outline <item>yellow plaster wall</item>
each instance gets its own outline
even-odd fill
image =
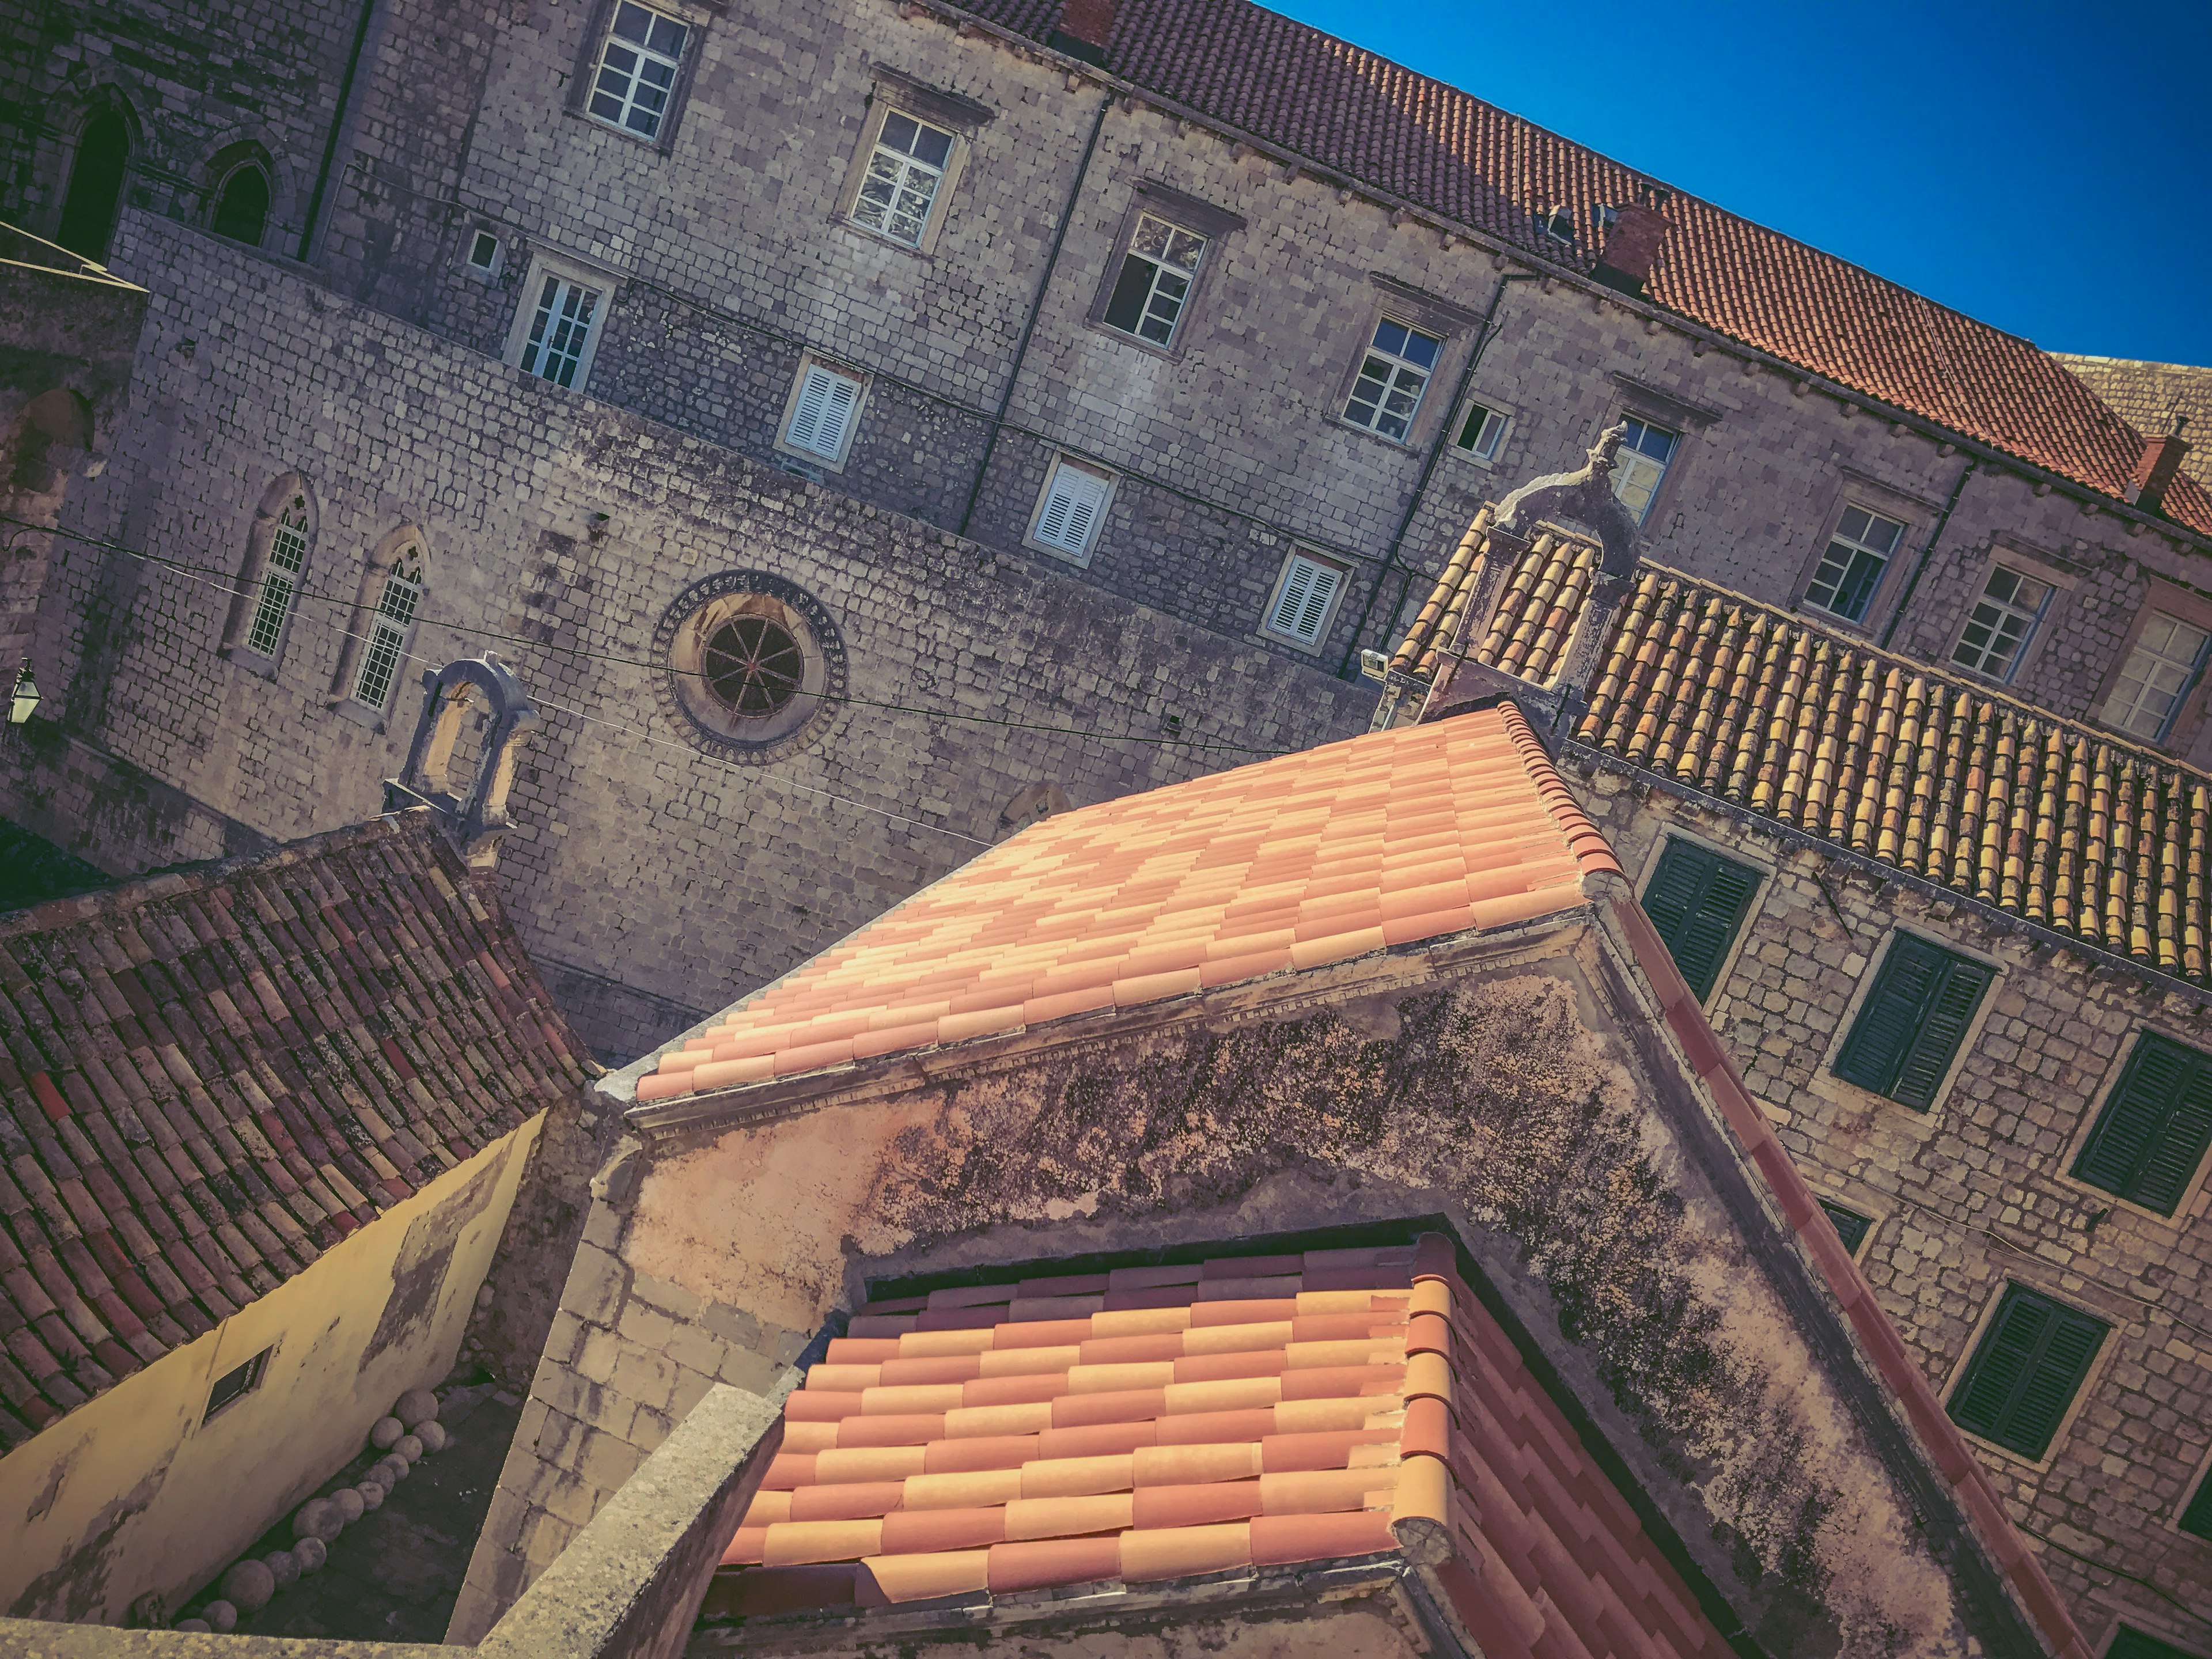
[[[164,1356],[0,1459],[0,1607],[15,1617],[118,1623],[141,1594],[159,1591],[171,1607],[227,1566],[271,1523],[362,1447],[369,1427],[406,1389],[436,1383],[453,1366],[543,1121],[542,1114],[399,1205],[201,1339]],[[432,1315],[363,1364],[399,1277],[453,1238]],[[259,1386],[202,1424],[201,1414],[214,1380],[274,1345]]]

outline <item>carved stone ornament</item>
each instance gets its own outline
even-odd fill
[[[401,776],[386,781],[386,811],[427,804],[437,813],[446,836],[471,868],[489,868],[495,862],[497,841],[511,825],[505,808],[524,734],[538,723],[538,713],[518,679],[495,656],[459,659],[423,677],[425,702]],[[473,709],[480,713],[483,734],[475,776],[457,790],[448,777],[464,718]]]
[[[665,611],[653,634],[653,653],[665,665],[659,694],[664,710],[683,735],[709,753],[740,764],[766,765],[812,743],[827,729],[842,707],[847,684],[847,649],[832,616],[820,602],[796,584],[765,571],[742,569],[722,572],[691,584]]]

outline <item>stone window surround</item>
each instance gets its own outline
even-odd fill
[[[2212,1200],[2212,1150],[2202,1158],[2171,1217],[2079,1178],[2073,1173],[2085,1145],[2124,1073],[2139,1039],[2147,1033],[2197,1053],[2207,1052],[2203,1034],[2186,1035],[2147,1018],[2136,1021],[2106,1063],[2103,1075],[2084,1101],[2081,1117],[2051,1173],[2063,1187],[2178,1236],[2191,1226]]]
[[[1228,239],[1249,222],[1239,215],[1158,182],[1141,179],[1132,187],[1131,198],[1112,242],[1096,295],[1086,313],[1085,326],[1116,343],[1176,361],[1184,356],[1193,333],[1192,316],[1201,309],[1223,261]],[[1105,324],[1104,317],[1141,218],[1148,213],[1207,239],[1195,280],[1179,314],[1171,343],[1164,347]]]
[[[1361,314],[1364,319],[1352,340],[1352,347],[1338,382],[1327,416],[1339,428],[1383,445],[1395,453],[1419,453],[1430,444],[1442,422],[1454,412],[1438,395],[1438,384],[1453,385],[1461,367],[1468,334],[1480,325],[1480,315],[1380,272],[1368,273],[1374,295]],[[1346,409],[1379,325],[1387,319],[1431,335],[1440,341],[1437,362],[1429,375],[1413,419],[1404,438],[1394,438],[1348,419]]]
[[[830,216],[832,223],[874,244],[922,258],[933,258],[949,215],[951,202],[961,185],[976,135],[997,116],[997,111],[972,99],[933,87],[880,62],[871,67],[872,82],[860,131]],[[854,221],[851,216],[887,114],[898,112],[951,134],[952,143],[919,245],[910,245]]]
[[[2002,1251],[1985,1258],[1993,1271],[1984,1301],[1966,1343],[1944,1375],[1936,1394],[1947,1413],[1957,1387],[1982,1343],[2008,1289],[2016,1285],[2075,1309],[2111,1326],[2055,1431],[2041,1460],[2033,1460],[1977,1434],[1950,1419],[1963,1438],[1979,1452],[1996,1456],[2016,1469],[2045,1475],[2051,1470],[2078,1417],[2098,1390],[2122,1347],[2140,1328],[2140,1319],[2116,1314],[2117,1310],[2085,1298],[2075,1291],[2060,1288],[2060,1276],[2056,1271],[2039,1272],[2044,1265],[2024,1255]]]
[[[2079,573],[2023,544],[2017,538],[1996,535],[1978,556],[1970,554],[1960,562],[1967,586],[1958,616],[1942,640],[1940,671],[2008,689],[2019,686],[2029,677],[2048,640],[2056,634],[2060,611],[2079,586]],[[2027,641],[2008,679],[2000,682],[1956,662],[1953,656],[1979,601],[1991,570],[2002,565],[2048,585],[2053,591],[2040,622]]]
[[[1791,586],[1789,606],[1827,629],[1870,639],[1879,638],[1904,590],[1904,573],[1923,550],[1923,534],[1940,507],[1922,497],[1907,493],[1853,468],[1839,465],[1814,538]],[[1806,596],[1844,514],[1855,507],[1902,525],[1896,550],[1879,577],[1865,615],[1856,622],[1808,604]]]
[[[681,21],[690,32],[664,118],[655,136],[649,138],[592,117],[586,105],[619,0],[595,0],[586,15],[587,26],[578,50],[562,112],[595,130],[652,149],[664,156],[672,152],[703,51],[709,21],[726,10],[726,0],[640,0],[641,3]]]
[[[433,588],[433,549],[429,539],[412,520],[401,523],[381,539],[369,555],[358,586],[356,602],[349,614],[340,655],[326,704],[344,718],[381,733],[398,706],[401,694],[412,678],[409,671]],[[404,550],[410,546],[420,549],[424,577],[423,599],[406,630],[388,704],[379,709],[355,698],[353,689],[371,629],[371,621],[383,597],[384,582]]]
[[[488,286],[496,286],[507,268],[508,262],[506,241],[496,225],[472,221],[463,225],[460,249],[463,274],[470,279]],[[471,256],[479,237],[491,236],[495,246],[493,261],[489,267],[477,265]]]
[[[811,471],[841,474],[849,460],[872,393],[874,376],[851,362],[811,349],[803,353],[793,371],[785,404],[779,415],[772,445],[775,451]],[[786,440],[810,366],[818,366],[860,383],[861,389],[853,406],[836,458],[830,459],[815,451],[790,445]]]
[[[1072,453],[1047,447],[1045,468],[1024,532],[1023,546],[1078,568],[1088,568],[1102,545],[1106,523],[1114,506],[1121,475]],[[1100,506],[1087,552],[1079,556],[1069,553],[1063,548],[1035,539],[1036,526],[1049,500],[1053,477],[1063,464],[1101,477],[1106,484],[1106,494]]]
[[[1489,471],[1498,471],[1505,462],[1509,447],[1519,432],[1520,411],[1517,406],[1476,386],[1462,398],[1451,412],[1443,447],[1447,453],[1460,462]],[[1497,414],[1505,423],[1492,455],[1486,458],[1460,447],[1455,439],[1471,409],[1478,404]]]
[[[1683,481],[1692,471],[1698,446],[1693,441],[1723,419],[1722,414],[1616,371],[1609,375],[1620,390],[1612,408],[1599,427],[1589,433],[1589,444],[1595,444],[1600,434],[1630,416],[1677,434],[1677,443],[1639,531],[1647,545],[1685,488]]]
[[[1935,1133],[1960,1073],[1976,1047],[2011,970],[2003,961],[1987,951],[1968,948],[1927,927],[1893,923],[1872,947],[1863,951],[1867,964],[1808,1083],[1809,1091],[1837,1103],[1877,1110],[1893,1125],[1903,1123],[1923,1139]],[[1990,969],[1992,977],[1924,1112],[1849,1082],[1835,1072],[1834,1066],[1887,960],[1896,937],[1904,933],[1943,951]]]
[[[268,680],[275,680],[299,611],[299,587],[303,586],[313,558],[319,519],[316,497],[303,474],[295,471],[283,474],[265,490],[248,531],[246,556],[241,566],[219,654],[243,670]],[[247,644],[280,515],[289,501],[295,496],[305,500],[307,548],[291,606],[288,609],[274,653],[265,656]]]
[[[2108,704],[2117,691],[2124,669],[2152,614],[2160,611],[2212,632],[2212,599],[2143,570],[2146,591],[2097,690],[2087,718],[2103,726]],[[2162,752],[2179,755],[2187,751],[2204,720],[2208,683],[2212,683],[2212,672],[2201,672],[2184,696],[2162,742],[2155,744],[2123,731],[2118,733],[2124,742]]]
[[[597,350],[605,335],[621,278],[604,265],[548,248],[533,248],[531,253],[501,359],[531,380],[559,391],[586,395]],[[601,295],[570,386],[567,387],[520,368],[544,279],[549,276],[598,289]]]
[[[1358,573],[1355,565],[1309,544],[1291,538],[1285,550],[1276,577],[1272,581],[1252,637],[1255,642],[1273,648],[1293,651],[1305,656],[1318,657],[1324,653],[1346,597],[1351,592]],[[1311,643],[1306,643],[1270,630],[1267,623],[1276,608],[1292,569],[1294,559],[1302,556],[1310,562],[1340,570],[1342,575]]]
[[[1716,972],[1712,992],[1703,1006],[1710,1012],[1726,993],[1736,963],[1758,927],[1781,866],[1764,850],[1747,844],[1730,844],[1683,827],[1669,818],[1660,820],[1658,830],[1638,865],[1632,881],[1639,901],[1648,889],[1670,839],[1679,840],[1759,872],[1761,881],[1743,922]]]
[[[1869,1226],[1852,1260],[1863,1265],[1870,1255],[1878,1237],[1899,1212],[1900,1206],[1893,1196],[1856,1184],[1848,1188],[1828,1170],[1802,1158],[1798,1164],[1816,1199],[1824,1199],[1868,1218]]]

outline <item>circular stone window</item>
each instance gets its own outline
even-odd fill
[[[763,763],[795,750],[820,732],[833,717],[847,687],[844,645],[829,613],[811,595],[781,578],[760,571],[732,571],[708,577],[688,588],[665,613],[654,635],[656,652],[667,665],[662,695],[670,712],[702,748],[742,763]]]

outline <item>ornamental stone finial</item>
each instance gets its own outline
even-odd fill
[[[1610,481],[1620,445],[1626,436],[1626,424],[1616,424],[1601,434],[1580,469],[1537,478],[1512,491],[1501,504],[1492,529],[1493,538],[1502,533],[1525,545],[1533,539],[1535,525],[1544,518],[1564,519],[1589,530],[1598,538],[1603,555],[1595,579],[1605,585],[1622,580],[1633,572],[1640,554],[1640,536],[1635,517],[1613,491]]]

